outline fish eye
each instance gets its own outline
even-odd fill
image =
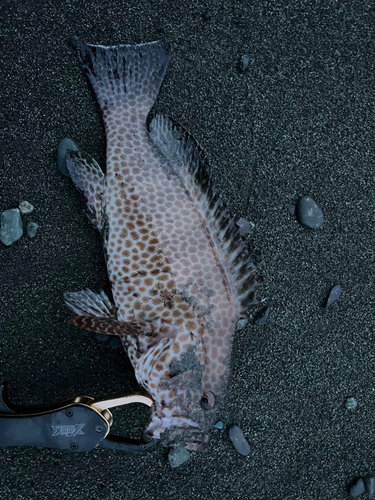
[[[204,393],[203,393],[200,404],[201,404],[201,406],[204,410],[208,410],[213,408],[215,403],[215,398],[212,392],[208,391]]]

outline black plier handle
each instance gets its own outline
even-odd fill
[[[152,407],[153,401],[148,395],[138,394],[112,396],[104,400],[95,400],[90,397],[82,396],[66,401],[48,405],[24,407],[15,405],[10,402],[6,393],[6,383],[1,383],[0,388],[0,447],[22,446],[43,447],[76,452],[87,452],[97,447],[114,449],[132,452],[144,451],[154,445],[157,440],[146,441],[110,435],[110,429],[114,419],[108,408],[134,403],[142,403]]]

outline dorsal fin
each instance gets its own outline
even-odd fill
[[[196,196],[204,208],[207,219],[213,225],[212,229],[216,235],[225,259],[227,268],[232,275],[243,314],[247,313],[250,309],[259,303],[255,296],[255,290],[262,280],[258,275],[258,270],[251,253],[239,231],[225,204],[214,189],[206,156],[198,144],[184,128],[165,115],[156,115],[150,123],[150,138],[164,156],[173,166],[192,178]]]

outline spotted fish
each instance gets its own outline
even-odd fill
[[[86,198],[89,217],[102,236],[109,278],[113,297],[87,290],[65,294],[65,302],[78,315],[69,322],[73,325],[92,331],[119,336],[133,365],[138,383],[148,391],[154,401],[151,419],[145,430],[145,436],[159,439],[166,446],[178,444],[192,450],[205,450],[209,440],[209,432],[223,397],[228,378],[231,347],[237,321],[246,316],[250,308],[258,303],[254,294],[260,280],[254,260],[227,209],[213,187],[205,155],[191,136],[168,116],[157,115],[146,125],[148,114],[154,103],[165,74],[170,54],[170,45],[161,42],[111,47],[90,45],[76,39],[80,62],[93,88],[103,115],[107,140],[107,162],[105,175],[96,162],[79,152],[67,151],[67,165],[73,182]]]

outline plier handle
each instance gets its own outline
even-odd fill
[[[98,400],[83,395],[69,400],[48,405],[24,407],[12,404],[9,400],[6,390],[6,383],[1,383],[0,388],[0,447],[22,446],[51,448],[76,452],[86,452],[96,448],[107,448],[132,452],[145,451],[154,445],[157,440],[146,441],[111,435],[109,431],[114,420],[109,408],[135,403],[141,403],[150,407],[154,404],[152,398],[144,394],[117,395]]]

